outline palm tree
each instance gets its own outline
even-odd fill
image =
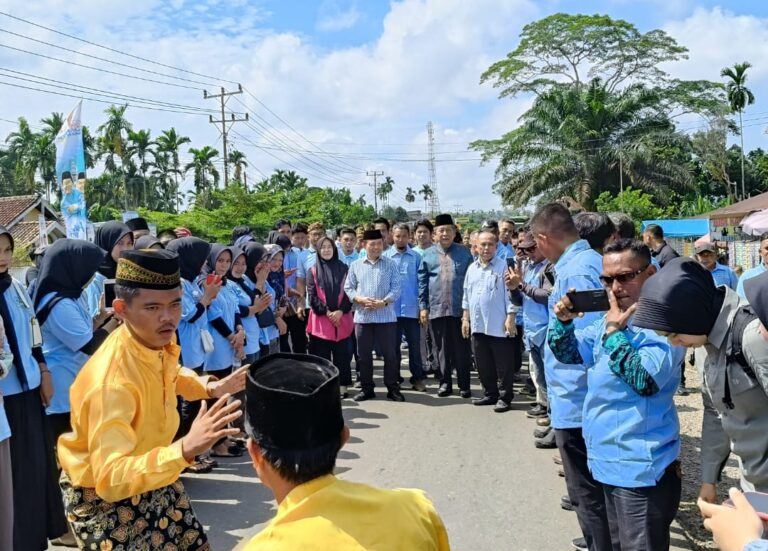
[[[384,182],[378,186],[381,193],[380,196],[383,200],[385,205],[388,205],[388,200],[389,194],[393,191],[394,187],[394,180],[390,176],[386,176]]]
[[[32,130],[27,120],[23,117],[18,117],[18,129],[7,136],[6,141],[8,145],[8,153],[12,156],[14,163],[13,171],[14,189],[16,188],[16,181],[22,184],[23,192],[28,193],[35,189],[35,176],[39,163],[39,146],[38,137]]]
[[[128,140],[126,148],[126,152],[127,158],[133,160],[134,156],[138,162],[137,168],[141,175],[143,191],[143,205],[147,208],[151,208],[150,202],[147,193],[147,171],[156,159],[156,154],[152,147],[154,143],[151,139],[151,132],[147,130],[134,131],[130,130],[127,135]],[[152,156],[152,162],[148,159]]]
[[[123,202],[126,209],[128,208],[128,185],[125,170],[128,160],[126,153],[126,134],[132,130],[132,126],[125,116],[128,104],[120,106],[111,105],[104,111],[107,116],[107,121],[97,128],[101,135],[98,141],[99,156],[106,155],[105,164],[106,170],[114,173],[118,173],[118,166],[115,159],[120,158],[120,171],[123,177],[123,184],[122,188],[124,193]]]
[[[247,180],[243,180],[243,176],[245,175],[244,168],[248,166],[245,155],[241,152],[237,150],[233,150],[228,153],[228,163],[234,167],[234,180],[242,184],[247,190]]]
[[[494,189],[507,205],[522,206],[538,195],[550,200],[568,195],[589,209],[602,191],[618,194],[621,179],[629,180],[624,184],[652,192],[660,202],[671,196],[670,187],[685,187],[690,181],[689,168],[683,163],[658,154],[662,147],[684,147],[686,138],[676,132],[668,116],[657,109],[659,98],[657,93],[639,84],[629,86],[618,92],[609,92],[599,79],[592,79],[584,89],[568,86],[557,87],[536,97],[532,106],[521,118],[522,125],[497,140],[480,140],[472,143],[471,147],[482,152],[483,163],[499,156]]]
[[[191,170],[193,174],[195,193],[195,206],[209,207],[211,199],[211,191],[217,186],[219,178],[219,174],[212,160],[218,157],[219,151],[209,146],[205,146],[199,149],[191,148],[188,151],[193,160],[184,167],[185,174]]]
[[[433,196],[433,190],[428,184],[424,184],[422,188],[417,192],[423,197],[425,204],[425,208],[424,212],[427,213],[428,207],[428,203],[429,199]]]
[[[62,113],[54,112],[50,116],[40,120],[43,128],[39,135],[40,137],[39,148],[41,155],[39,162],[39,166],[40,174],[44,184],[47,198],[50,199],[50,193],[56,178],[56,153],[55,138],[59,133],[64,123],[64,117]]]
[[[732,67],[726,67],[721,70],[721,76],[727,78],[726,89],[727,97],[731,110],[739,113],[739,119],[741,146],[741,179],[742,199],[746,198],[745,188],[744,167],[744,155],[743,122],[742,117],[745,107],[754,103],[755,98],[751,90],[745,86],[747,78],[746,72],[752,65],[748,62],[737,63]]]
[[[407,203],[411,203],[415,202],[416,198],[416,192],[413,188],[409,187],[406,188],[405,200]]]
[[[161,135],[156,139],[156,143],[158,152],[170,156],[170,167],[173,171],[175,188],[174,193],[174,197],[176,197],[176,209],[180,211],[180,205],[181,195],[179,192],[179,183],[178,178],[182,173],[179,156],[179,150],[182,145],[192,142],[187,136],[180,136],[173,127],[168,130],[163,131]]]

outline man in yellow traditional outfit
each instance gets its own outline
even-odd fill
[[[248,449],[260,481],[271,490],[279,505],[276,516],[267,527],[248,543],[246,551],[310,551],[315,550],[352,551],[372,550],[385,551],[449,551],[448,537],[442,521],[432,504],[422,491],[408,489],[386,490],[338,479],[332,475],[337,455],[350,436],[342,416],[338,371],[329,361],[313,356],[280,353],[268,356],[251,366],[246,383],[246,424],[249,435]]]
[[[180,320],[182,296],[178,256],[170,250],[132,250],[121,253],[116,274],[114,312],[124,324],[110,335],[82,369],[70,390],[72,432],[62,435],[58,442],[58,457],[63,469],[61,481],[67,516],[80,548],[104,550],[119,549],[156,549],[209,550],[206,534],[195,516],[179,475],[199,455],[219,439],[238,432],[227,424],[240,416],[239,401],[227,404],[230,395],[244,388],[245,369],[219,381],[199,376],[178,364],[180,348],[173,341]],[[188,434],[173,443],[179,422],[176,406],[177,393],[189,400],[220,398],[210,409],[203,405]]]

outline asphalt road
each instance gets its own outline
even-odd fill
[[[513,401],[514,410],[500,414],[494,413],[490,407],[476,407],[457,395],[446,398],[436,397],[437,384],[431,383],[427,394],[405,391],[406,403],[390,403],[379,385],[377,399],[358,404],[350,400],[344,400],[344,416],[351,430],[351,440],[340,454],[336,472],[340,477],[384,487],[416,487],[425,490],[434,502],[447,527],[452,549],[462,551],[492,550],[553,551],[571,549],[570,541],[580,534],[575,513],[563,511],[558,504],[565,491],[564,479],[557,476],[557,467],[552,460],[555,450],[534,449],[532,434],[536,423],[524,416],[531,401],[519,396]],[[205,526],[213,548],[218,551],[240,548],[270,520],[276,507],[268,490],[260,484],[245,455],[237,460],[221,460],[221,467],[208,474],[183,477],[198,517]],[[691,549],[678,527],[673,526],[673,550]],[[473,372],[473,394],[480,396],[479,382]]]

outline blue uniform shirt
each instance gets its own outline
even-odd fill
[[[346,255],[340,247],[339,249],[339,259],[348,266],[360,257],[360,253],[354,250],[352,252],[350,255]]]
[[[259,338],[260,340],[260,329],[255,315],[249,316],[241,317],[241,321],[246,337],[246,341],[244,349],[245,354],[253,354],[259,351],[260,347]],[[233,289],[238,299],[238,306],[244,306],[249,307],[254,304],[247,292],[235,282]],[[247,276],[243,276],[243,283],[251,290],[255,289],[255,286]]]
[[[286,278],[286,286],[295,289],[298,276],[298,271],[299,257],[294,247],[284,251],[283,268],[285,272],[292,270],[297,270],[291,275]]]
[[[207,316],[204,311],[193,323],[189,321],[197,312],[197,305],[203,294],[202,290],[195,284],[182,278],[182,316],[177,330],[179,342],[181,348],[182,360],[185,366],[191,368],[197,368],[202,366],[205,360],[205,353],[203,348],[201,331],[207,328]]]
[[[400,285],[401,291],[400,296],[395,304],[395,310],[397,317],[412,318],[418,318],[419,314],[418,301],[418,270],[421,260],[421,256],[409,247],[404,252],[400,252],[393,246],[386,250],[382,255],[393,260],[397,266],[397,270],[400,275]]]
[[[744,282],[747,280],[758,276],[765,272],[766,270],[764,263],[761,261],[758,265],[744,272],[740,278],[739,278],[736,290],[739,297],[746,300],[746,296],[744,292]]]
[[[523,315],[524,337],[526,342],[529,347],[532,345],[540,348],[544,344],[548,324],[549,316],[548,308],[546,304],[540,304],[536,302],[530,297],[523,293]],[[538,286],[539,277],[544,269],[547,265],[547,261],[544,260],[538,263],[529,265],[524,277],[524,282],[529,285]]]
[[[49,414],[70,413],[69,390],[77,375],[90,356],[79,350],[93,338],[92,318],[81,300],[64,298],[54,306],[42,327],[43,351],[46,358],[47,366],[51,373],[54,395],[50,404],[46,411]],[[40,309],[54,297],[56,293],[47,293],[39,304]]]
[[[579,353],[588,369],[588,391],[585,399],[583,433],[586,444],[589,468],[596,480],[605,484],[628,488],[655,486],[665,470],[679,456],[680,446],[678,418],[673,398],[680,379],[680,362],[674,359],[674,353],[666,339],[651,330],[630,327],[604,341],[605,326],[604,317],[588,327],[576,332]],[[653,380],[658,388],[658,392],[643,397],[611,370],[612,355],[616,361],[627,360],[625,364],[630,363],[630,355],[614,353],[613,339],[622,342]]]
[[[220,317],[231,331],[235,331],[235,316],[238,311],[238,299],[235,289],[236,283],[227,280],[216,297],[207,309],[208,329],[213,338],[214,350],[206,356],[204,367],[205,372],[214,372],[231,367],[234,361],[235,351],[228,339],[221,335],[210,322]]]
[[[104,282],[107,278],[102,273],[96,272],[90,283],[86,287],[81,296],[81,300],[83,300],[87,306],[87,309],[92,319],[99,315],[101,307],[101,298],[104,292]],[[111,307],[111,305],[105,305],[105,307]]]
[[[728,267],[723,265],[718,262],[710,273],[711,273],[716,286],[726,286],[734,290],[736,290],[738,282],[738,278],[733,270]]]
[[[32,309],[26,306],[33,303],[27,294],[26,303],[18,296],[18,292],[26,293],[20,283],[16,282],[5,291],[4,296],[15,332],[19,350],[22,355],[21,359],[26,383],[24,385],[14,364],[9,375],[0,381],[0,395],[9,396],[36,389],[40,386],[41,377],[39,365],[32,355],[31,319],[34,315]],[[10,348],[6,339],[6,350],[10,353]]]
[[[276,324],[268,327],[260,329],[260,343],[266,346],[273,340],[280,337]],[[265,292],[271,295],[272,299],[270,306],[271,310],[275,312],[277,307],[275,297],[275,292],[268,282],[265,282]]]
[[[484,267],[479,260],[472,262],[467,270],[463,291],[462,308],[469,311],[471,333],[478,333],[494,337],[506,337],[505,322],[508,314],[514,313],[514,309],[504,282],[504,277],[507,268],[505,260],[495,257]]]
[[[563,364],[556,359],[547,344],[544,349],[544,364],[552,426],[559,429],[582,427],[582,412],[587,389],[587,374],[584,364]],[[599,279],[602,269],[602,257],[590,247],[586,240],[578,240],[566,249],[555,265],[556,278],[549,299],[548,312],[554,311],[554,306],[569,289],[584,290],[603,288]],[[588,313],[574,321],[577,330],[588,326],[603,315],[600,313]],[[553,315],[548,331],[551,330]]]

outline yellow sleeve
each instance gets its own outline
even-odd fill
[[[137,446],[138,438],[131,424],[140,403],[137,389],[131,387],[111,385],[104,385],[94,389],[86,396],[81,410],[83,419],[87,419],[89,460],[95,483],[95,491],[105,501],[114,502],[168,485],[176,481],[183,469],[189,465],[182,455],[181,440],[168,446],[155,448],[144,454],[132,455]]]
[[[438,551],[450,551],[450,546],[447,531],[441,518],[435,509],[431,506],[430,511],[430,517],[434,526]]]
[[[215,379],[215,377],[209,376],[200,377],[194,371],[188,368],[180,366],[177,376],[176,385],[176,393],[189,401],[201,400],[209,398],[208,392],[206,386],[208,382]]]

